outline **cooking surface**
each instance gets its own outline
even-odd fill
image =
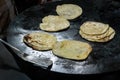
[[[90,1],[84,0],[63,0],[65,1],[61,1],[49,3],[45,4],[46,5],[32,7],[26,10],[15,18],[15,19],[10,25],[8,29],[7,41],[14,46],[18,48],[22,51],[28,55],[24,56],[29,62],[35,62],[32,64],[36,64],[39,65],[38,63],[42,61],[38,61],[42,58],[43,59],[52,60],[53,63],[50,69],[50,71],[61,72],[59,73],[78,74],[90,74],[107,72],[119,70],[120,68],[120,25],[118,18],[114,15],[119,16],[120,11],[116,11],[112,12],[108,11],[108,13],[103,11],[103,12],[98,11],[100,10],[96,10],[96,8]],[[70,20],[70,28],[62,31],[56,32],[49,32],[57,37],[58,41],[65,40],[63,39],[78,40],[83,41],[88,43],[92,46],[93,50],[87,59],[82,61],[77,61],[61,58],[54,55],[53,55],[51,51],[38,51],[34,50],[26,45],[25,45],[23,41],[23,37],[27,34],[33,32],[37,32],[41,31],[39,28],[39,23],[41,23],[41,20],[44,16],[51,15],[49,14],[54,15],[56,14],[55,9],[58,4],[62,4],[65,3],[71,3],[76,4],[82,7],[83,11],[83,13],[80,17],[76,18],[78,19]],[[111,27],[115,29],[116,33],[115,37],[110,41],[105,43],[97,43],[88,41],[82,38],[79,34],[79,26],[84,22],[88,20],[97,21],[99,21],[104,23],[108,23]]]

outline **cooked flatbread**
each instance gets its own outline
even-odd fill
[[[40,28],[41,30],[50,31],[58,31],[63,30],[69,27],[70,25],[69,21],[66,19],[62,17],[53,15],[48,15],[50,16],[47,16],[42,19],[42,23],[40,23]]]
[[[91,21],[87,22],[83,23],[83,24],[80,28],[79,35],[80,33],[81,37],[86,39],[87,40],[95,42],[105,42],[109,41],[114,38],[115,32],[115,30],[107,24],[107,27],[106,25],[105,27],[106,24],[101,23],[97,22],[89,22]]]
[[[79,41],[71,40],[63,40],[65,41],[57,42],[54,46],[52,50],[54,55],[55,54],[57,56],[70,59],[77,60],[81,60],[86,59],[92,50],[92,47],[87,43]]]
[[[52,49],[53,45],[55,44],[57,40],[55,36],[51,34],[43,32],[33,32],[35,33],[31,33],[24,36],[23,41],[29,46],[36,50],[48,50]]]
[[[111,27],[110,28],[109,32],[106,37],[102,38],[97,40],[97,39],[93,41],[98,42],[105,42],[109,41],[114,38],[115,34],[116,34],[114,29]]]
[[[114,38],[115,32],[112,32],[114,33],[110,33],[112,34],[101,39],[94,39],[86,38],[87,40],[95,42],[107,42]]]
[[[56,11],[58,15],[63,17],[67,19],[74,19],[78,17],[82,14],[82,8],[80,6],[73,4],[61,4],[63,5],[59,5],[56,7]]]
[[[109,28],[105,33],[97,35],[92,35],[88,34],[90,35],[86,34],[80,30],[79,33],[83,38],[96,40],[102,39],[106,37],[111,35],[111,34],[115,32],[113,29],[114,28],[109,27]]]
[[[86,34],[95,35],[103,34],[104,33],[109,29],[109,25],[107,24],[102,23],[98,22],[90,21],[88,21],[84,23],[80,26],[80,30]]]

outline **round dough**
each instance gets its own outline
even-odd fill
[[[43,32],[33,32],[35,33],[31,33],[24,36],[23,41],[29,46],[36,50],[48,50],[52,49],[54,44],[55,44],[57,40],[56,37],[51,34]]]
[[[109,29],[109,25],[107,24],[102,23],[98,22],[90,21],[88,21],[84,23],[80,26],[80,30],[86,34],[95,35],[103,34],[104,33]]]
[[[82,60],[87,58],[89,54],[92,50],[92,47],[87,43],[79,41],[71,40],[63,40],[65,41],[57,42],[54,46],[52,50],[54,52],[52,53],[60,57],[71,59],[76,60]]]
[[[74,19],[78,17],[82,14],[82,8],[80,6],[73,4],[61,4],[63,5],[58,5],[56,8],[56,10],[57,14],[67,19]]]
[[[63,30],[69,27],[70,25],[69,21],[66,19],[62,17],[53,15],[49,15],[49,16],[44,17],[42,20],[43,23],[40,23],[40,28],[41,30],[50,31],[58,31]]]

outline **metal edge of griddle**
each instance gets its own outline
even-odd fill
[[[21,58],[25,61],[31,62],[32,63],[36,66],[39,66],[43,68],[44,69],[50,69],[52,64],[54,63],[49,59],[39,58],[39,62],[38,63],[38,59],[34,60],[30,60],[25,57],[25,56],[29,56],[29,55],[23,52],[17,48],[13,46],[7,42],[2,39],[0,39],[0,43],[1,42],[9,47]]]

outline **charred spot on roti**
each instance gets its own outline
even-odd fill
[[[31,33],[24,36],[23,41],[30,47],[36,50],[48,50],[52,49],[53,45],[55,44],[57,40],[55,36],[51,34],[43,32],[33,32],[35,33]]]

